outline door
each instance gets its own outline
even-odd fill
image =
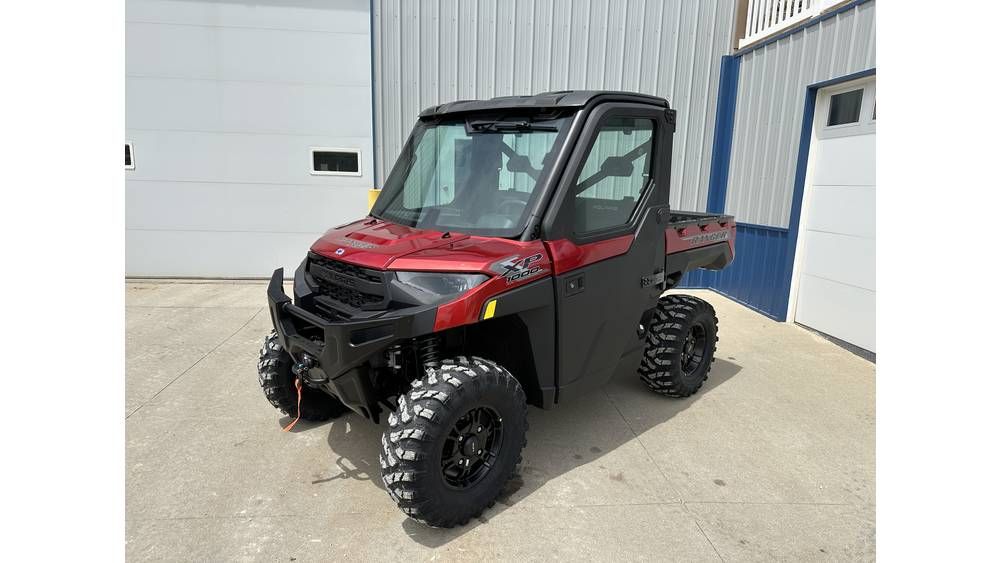
[[[614,373],[623,355],[640,341],[637,331],[643,312],[655,306],[661,288],[642,281],[664,266],[664,224],[666,218],[672,126],[665,121],[665,109],[631,104],[608,104],[599,106],[589,117],[562,181],[554,205],[557,216],[546,224],[546,241],[555,269],[557,320],[559,398],[605,383]]]
[[[875,333],[875,124],[876,118],[875,77],[822,89],[818,94],[796,259],[797,289],[794,304],[794,321],[871,352],[876,352]]]

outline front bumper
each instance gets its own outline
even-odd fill
[[[308,355],[314,365],[302,379],[305,385],[323,390],[338,397],[344,404],[362,416],[377,421],[378,398],[374,392],[368,360],[396,342],[432,332],[436,313],[436,306],[420,306],[391,311],[361,320],[330,321],[296,305],[283,289],[283,268],[278,268],[273,274],[267,289],[267,299],[272,322],[282,346],[299,363]],[[301,300],[310,289],[303,279],[304,273],[301,267],[296,273],[295,286],[296,302]]]

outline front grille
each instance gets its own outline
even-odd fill
[[[370,282],[382,284],[383,280],[382,271],[364,268],[352,264],[331,259],[310,252],[310,261],[328,269]]]
[[[320,297],[315,300],[319,308],[330,308],[330,304],[324,302],[328,299],[334,301],[341,306],[332,311],[328,311],[326,316],[335,315],[343,311],[345,305],[350,309],[370,310],[383,308],[387,293],[382,272],[327,258],[310,252],[308,270],[316,285],[316,292]]]
[[[354,308],[361,309],[365,306],[379,304],[383,301],[382,297],[346,288],[336,286],[332,286],[320,283],[318,291],[321,295],[329,297],[341,303],[346,304]]]

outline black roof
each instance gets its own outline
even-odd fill
[[[430,107],[421,112],[420,117],[427,117],[446,114],[522,108],[562,108],[581,107],[599,98],[603,101],[619,101],[651,104],[669,108],[669,103],[663,98],[651,95],[622,91],[569,90],[565,91],[546,92],[528,96],[510,96],[498,97],[487,100],[461,100]]]

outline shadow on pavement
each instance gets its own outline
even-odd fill
[[[466,525],[449,529],[432,528],[408,518],[403,520],[402,527],[409,537],[424,546],[439,547],[472,530],[526,498],[550,480],[583,465],[593,462],[656,426],[666,422],[739,373],[742,366],[723,359],[716,359],[711,374],[701,390],[693,396],[685,399],[674,399],[660,396],[650,392],[634,372],[618,373],[605,387],[547,411],[529,408],[528,446],[519,470],[500,494],[495,505]],[[378,457],[382,431],[387,427],[385,423],[377,426],[351,413],[332,422],[328,439],[329,446],[336,456],[335,463],[340,470],[340,474],[312,482],[318,484],[345,479],[370,481],[374,487],[382,489]],[[597,408],[599,402],[601,408],[609,404],[621,414],[621,406],[628,405],[632,410],[641,409],[641,416],[625,417],[629,431],[608,434],[606,417],[588,416],[588,411]],[[568,441],[579,443],[580,447],[568,456],[565,448],[546,448],[547,444],[563,444]],[[324,425],[300,422],[292,432]],[[600,436],[601,447],[586,445],[599,440],[589,438]],[[280,422],[287,425],[287,418]]]
[[[300,421],[290,432],[294,433],[307,431],[316,428],[329,425],[328,444],[335,455],[334,464],[340,472],[331,477],[315,479],[311,483],[315,485],[341,480],[369,481],[380,489],[384,489],[381,481],[379,459],[381,434],[388,426],[384,423],[376,425],[352,412],[329,422],[314,422]],[[279,421],[279,425],[283,428],[293,420],[285,415]],[[333,468],[323,467],[324,472]]]

